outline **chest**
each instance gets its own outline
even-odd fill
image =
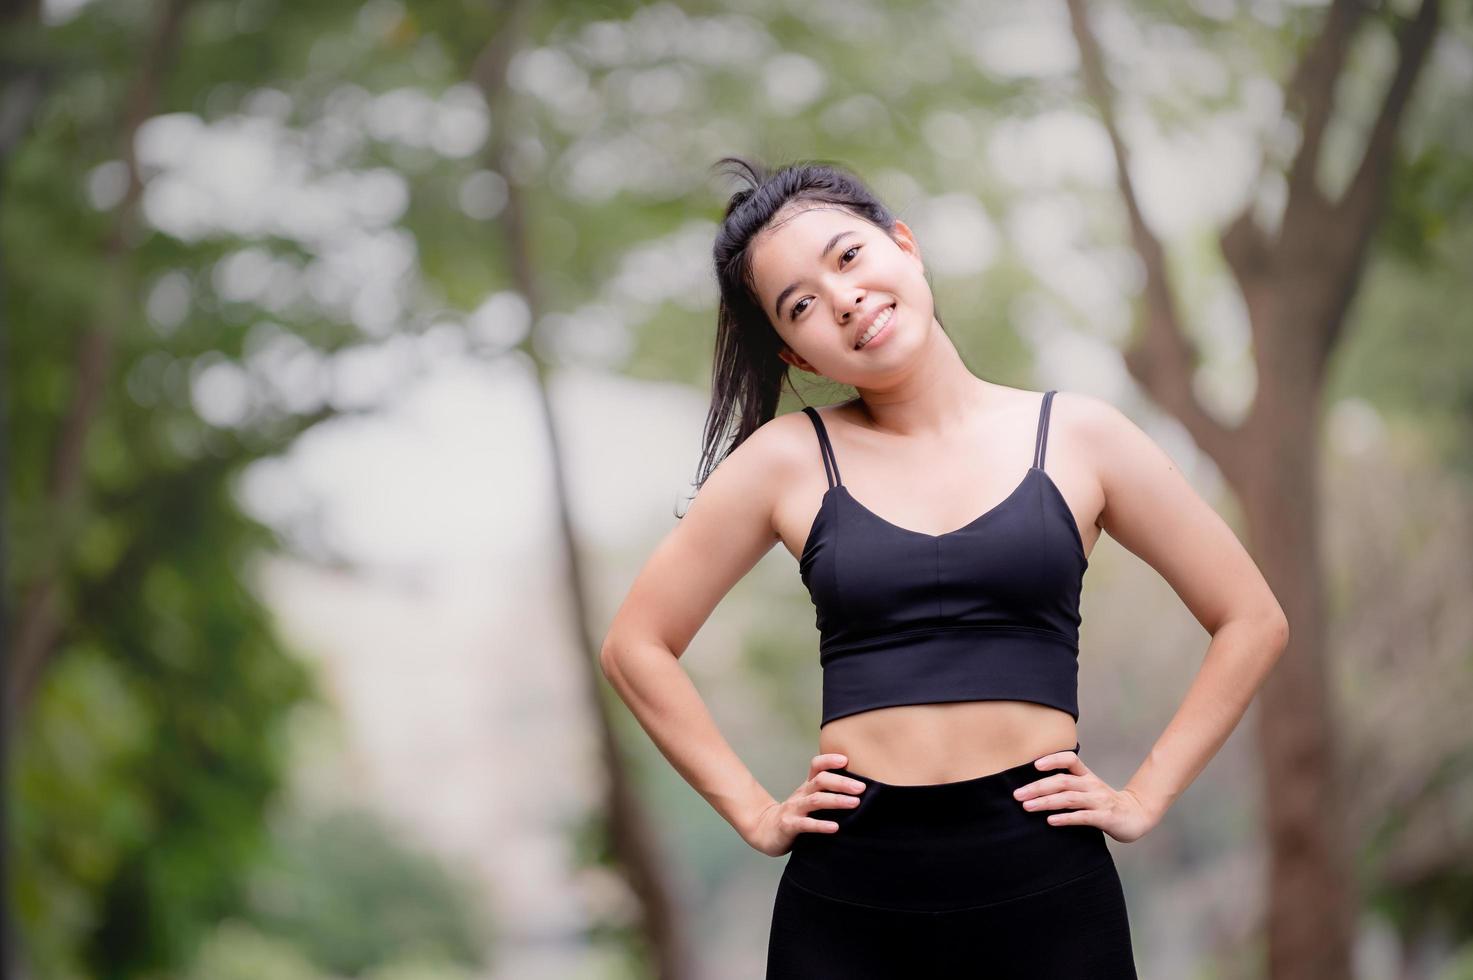
[[[883,518],[855,499],[843,485],[832,487],[823,498],[798,558],[800,574],[823,618],[862,622],[871,617],[891,618],[897,609],[905,610],[907,620],[989,619],[1005,610],[1054,604],[1064,607],[1076,602],[1088,561],[1070,505],[1045,471],[1031,467],[1007,497],[963,526],[939,535],[903,528]]]

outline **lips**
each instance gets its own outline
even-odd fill
[[[892,303],[878,308],[860,323],[854,336],[854,349],[860,349],[860,341],[870,329],[878,318],[888,310],[893,310],[896,304]],[[892,319],[894,315],[892,311],[891,315]]]
[[[861,351],[890,330],[890,325],[896,317],[895,304],[880,308],[861,325],[858,336],[854,338],[854,350]]]

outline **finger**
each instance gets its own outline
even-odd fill
[[[862,793],[866,788],[866,784],[858,780],[847,777],[837,773],[825,771],[818,774],[814,781],[824,788],[836,791],[855,793]]]
[[[1094,826],[1095,822],[1093,818],[1094,810],[1090,809],[1081,809],[1049,814],[1046,821],[1051,825],[1077,825]]]
[[[1089,805],[1088,797],[1079,792],[1060,792],[1027,800],[1023,804],[1024,808],[1033,811],[1083,807]]]
[[[1067,789],[1082,790],[1086,788],[1081,778],[1072,774],[1061,774],[1042,779],[1019,788],[1014,793],[1015,799],[1024,800]]]
[[[1044,756],[1035,761],[1035,766],[1040,769],[1048,769],[1067,768],[1074,772],[1082,773],[1087,771],[1079,757],[1073,750],[1063,751]]]
[[[831,753],[816,756],[811,760],[809,778],[812,779],[819,772],[831,768],[847,766],[847,757],[841,754]]]
[[[792,833],[817,832],[833,832],[839,829],[839,824],[835,821],[818,819],[801,812],[789,809],[784,815],[780,823],[784,831]]]
[[[826,792],[813,792],[806,798],[810,805],[810,809],[837,809],[842,808],[847,809],[858,805],[860,801],[858,796]]]

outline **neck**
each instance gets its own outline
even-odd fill
[[[972,417],[972,413],[1000,405],[1008,388],[979,379],[966,367],[947,333],[934,320],[925,349],[905,373],[875,387],[857,386],[860,398],[857,406],[873,429],[899,435],[920,435],[944,432]]]

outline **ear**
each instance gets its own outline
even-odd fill
[[[811,373],[818,373],[808,362],[785,345],[784,345],[780,351],[778,356],[786,363],[792,366]]]
[[[898,217],[895,221],[894,237],[899,247],[904,251],[911,254],[917,259],[921,258],[920,248],[910,227]]]

